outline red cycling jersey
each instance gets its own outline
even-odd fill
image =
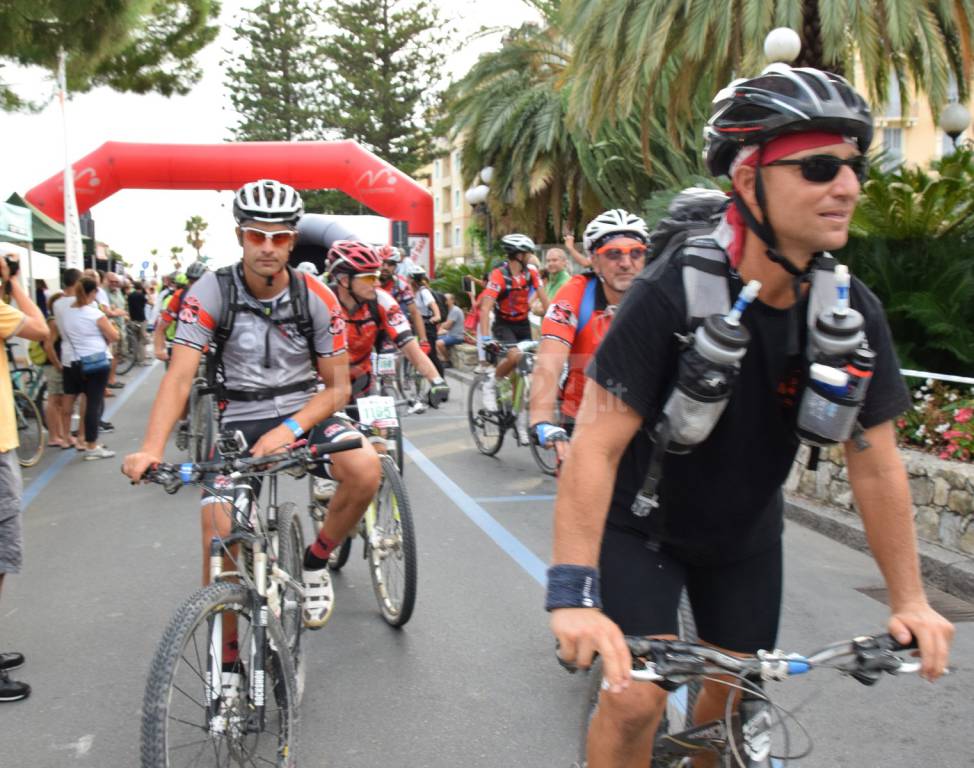
[[[530,264],[515,276],[510,269],[509,262],[505,263],[490,272],[487,285],[481,296],[492,296],[496,301],[495,308],[496,318],[504,322],[522,322],[528,319],[529,305],[529,294],[532,287],[537,291],[542,287],[539,274],[536,268]]]
[[[371,377],[371,353],[385,336],[400,348],[413,338],[411,327],[405,315],[393,297],[383,289],[376,289],[376,300],[361,303],[351,314],[343,307],[346,323],[347,345],[350,357],[350,373],[354,390],[363,391],[363,385],[367,390]],[[357,381],[365,376],[364,384]]]
[[[393,273],[388,280],[379,282],[378,287],[390,294],[402,308],[406,308],[414,302],[414,295],[405,278]]]
[[[585,384],[585,368],[609,328],[614,308],[609,306],[600,280],[594,274],[588,273],[573,277],[561,288],[553,299],[542,321],[541,334],[543,339],[554,339],[570,347],[569,370],[562,393],[561,411],[563,415],[573,418],[577,415]],[[591,314],[579,332],[579,313],[589,281],[595,281],[595,294]]]

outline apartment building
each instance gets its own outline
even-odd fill
[[[474,249],[466,231],[474,220],[473,210],[465,198],[466,188],[463,184],[461,170],[461,152],[462,142],[458,139],[451,143],[442,138],[440,147],[442,154],[430,163],[420,168],[415,175],[417,180],[428,187],[433,197],[434,207],[434,250],[438,263],[462,261],[473,256]]]

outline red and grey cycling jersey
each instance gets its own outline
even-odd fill
[[[561,410],[564,415],[574,418],[578,412],[586,380],[585,369],[609,328],[612,317],[600,280],[592,274],[582,274],[573,277],[559,290],[549,306],[541,325],[542,339],[554,339],[570,347],[568,374],[562,392]],[[587,318],[580,318],[584,325],[579,330],[580,313],[590,281],[594,281],[595,295]]]
[[[382,289],[376,289],[376,300],[360,303],[352,313],[345,311],[348,347],[350,356],[350,373],[353,384],[365,376],[365,382],[356,388],[360,390],[367,385],[371,375],[371,356],[373,349],[378,349],[387,338],[400,348],[413,338],[411,326],[405,314],[392,296]]]
[[[394,273],[388,280],[379,282],[377,287],[390,294],[403,309],[408,309],[410,305],[414,303],[415,299],[414,294],[406,279]]]
[[[515,276],[511,270],[508,262],[504,263],[490,272],[487,285],[481,295],[495,298],[495,319],[505,322],[522,322],[528,319],[530,289],[540,290],[542,286],[538,271],[533,265],[529,265]]]
[[[313,382],[318,372],[312,370],[306,339],[301,334],[293,316],[288,287],[270,300],[261,301],[252,296],[236,270],[232,270],[239,303],[244,303],[255,311],[238,311],[235,315],[231,334],[221,354],[225,388],[241,391],[294,387],[303,382]],[[188,290],[182,301],[174,343],[201,350],[211,342],[220,319],[223,301],[216,273],[208,272]],[[308,287],[308,307],[314,330],[314,351],[317,357],[331,357],[346,353],[345,324],[338,301],[330,290],[309,275],[301,274]],[[312,383],[307,389],[255,400],[230,400],[223,415],[226,420],[251,420],[281,416],[295,413],[315,394],[316,389]]]

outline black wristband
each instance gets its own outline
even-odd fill
[[[560,608],[602,608],[598,570],[587,566],[566,564],[550,566],[547,572],[547,584],[545,604],[545,610],[549,611]]]

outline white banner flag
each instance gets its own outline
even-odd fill
[[[59,56],[58,79],[58,96],[61,107],[64,138],[65,160],[64,183],[65,267],[84,269],[84,255],[80,227],[80,221],[75,194],[74,175],[69,153],[66,100],[67,93],[66,82],[66,53],[62,50]]]

